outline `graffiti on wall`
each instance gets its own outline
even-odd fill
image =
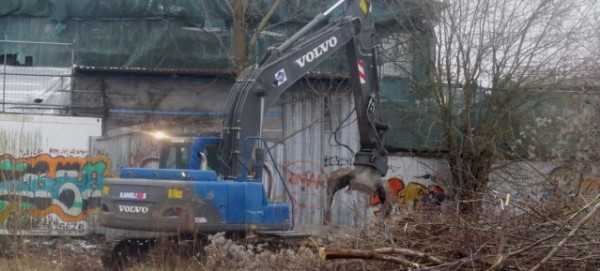
[[[321,192],[325,190],[327,176],[324,173],[320,163],[303,160],[295,160],[278,166],[284,179],[291,189],[291,200],[298,209],[303,211],[297,211],[294,215],[298,218],[302,216],[302,214],[320,212],[322,204]],[[287,195],[282,193],[278,198],[270,198],[270,201],[274,199],[279,201],[287,199]]]
[[[323,188],[325,185],[327,179],[324,173],[321,168],[320,164],[308,161],[298,160],[290,162],[280,166],[285,178],[290,184],[295,185],[300,185],[308,187]]]
[[[600,191],[600,176],[591,172],[590,168],[584,168],[580,169],[570,166],[560,166],[552,169],[548,176],[554,187],[554,193],[561,193],[568,196],[581,195],[597,195]]]
[[[41,155],[45,153],[49,154],[51,156],[80,157],[83,157],[89,154],[87,150],[79,149],[65,148],[61,149],[55,148],[50,148],[46,151],[42,148],[34,148],[32,149],[19,149],[18,154],[19,152],[19,157],[31,157]]]
[[[354,165],[353,164],[354,159],[349,157],[341,157],[337,155],[333,155],[333,156],[326,155],[323,160],[324,160],[323,167],[342,167]]]
[[[393,195],[392,204],[404,210],[410,211],[417,210],[423,210],[426,208],[440,206],[442,202],[446,199],[446,192],[441,186],[434,184],[428,184],[424,181],[415,181],[405,182],[400,176],[393,176],[386,180]],[[327,175],[322,169],[326,167],[342,165],[352,165],[351,159],[346,159],[335,156],[327,156],[324,160],[324,164],[310,161],[298,160],[286,163],[279,167],[283,169],[284,177],[291,186],[300,186],[302,191],[310,193],[309,189],[324,190],[327,184]],[[373,196],[368,200],[369,208],[375,215],[379,215],[381,211],[382,205],[381,199],[377,196]],[[310,208],[321,209],[323,204],[320,200],[315,207],[305,202],[299,199],[296,192],[292,199],[299,208]],[[425,179],[425,175],[415,178]],[[319,192],[312,191],[314,194]]]
[[[387,182],[391,191],[391,194],[396,196],[391,199],[399,208],[410,211],[439,206],[445,200],[446,196],[444,189],[441,186],[433,184],[426,186],[424,184],[416,182],[409,182],[406,185],[400,176],[395,176],[388,179]],[[380,215],[382,204],[381,199],[376,194],[370,198],[369,206],[375,215]]]
[[[54,156],[46,153],[33,156],[16,158],[9,154],[0,155],[0,227],[4,229],[30,230],[44,232],[50,234],[83,234],[89,231],[88,217],[100,211],[101,190],[104,178],[116,175],[110,171],[110,160],[105,156],[84,157],[62,156]]]
[[[600,193],[600,177],[599,168],[589,166],[554,165],[547,169],[538,169],[539,175],[531,174],[523,186],[504,188],[509,193],[515,198],[528,202],[556,202],[560,199],[567,199],[571,200],[588,198],[592,198]]]

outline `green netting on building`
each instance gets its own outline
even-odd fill
[[[202,69],[207,68],[216,69],[229,67],[229,56],[230,34],[225,31],[217,31],[213,32],[186,30],[189,25],[181,21],[164,19],[114,20],[70,20],[62,24],[50,21],[46,18],[36,17],[0,17],[0,32],[7,40],[75,43],[73,52],[65,52],[64,49],[53,46],[39,47],[33,53],[28,43],[15,43],[5,44],[3,50],[10,54],[18,54],[20,58],[29,55],[33,56],[35,66],[59,66],[74,53],[76,65],[103,68],[178,69]]]
[[[381,82],[382,110],[382,118],[385,123],[389,124],[392,129],[386,133],[385,143],[392,149],[398,149],[418,150],[423,151],[427,150],[434,151],[444,149],[442,138],[442,130],[438,122],[432,118],[440,115],[433,103],[428,101],[428,97],[423,97],[423,94],[415,93],[412,81],[404,80],[384,80]]]
[[[74,52],[74,64],[80,66],[112,68],[167,69],[183,70],[232,69],[231,34],[229,30],[232,18],[226,1],[218,0],[201,1],[191,0],[6,0],[0,8],[0,40],[75,43]],[[335,1],[317,0],[288,0],[282,1],[253,52],[256,58],[263,54],[268,46],[282,41],[301,27],[318,13],[328,8]],[[36,48],[33,52],[26,44],[6,44],[3,49],[22,58],[28,55],[33,57],[35,65],[55,65],[71,58],[71,53],[67,53],[61,48],[49,46]],[[253,28],[267,12],[276,0],[252,0],[248,14],[249,30]],[[386,24],[397,19],[390,11],[382,8],[376,8],[374,16],[379,24]],[[340,68],[340,62],[320,68],[334,70]],[[344,11],[338,8],[338,14]]]
[[[177,19],[200,26],[205,23],[215,27],[223,23],[218,21],[231,21],[232,17],[228,3],[234,1],[216,0],[129,0],[125,1],[121,0],[3,0],[0,9],[0,16],[22,16],[47,17],[62,22],[72,19],[123,19],[146,18],[170,18]],[[271,23],[278,23],[284,21],[306,22],[332,5],[336,1],[328,0],[282,0],[275,14],[271,18]],[[399,14],[408,18],[419,7],[408,3],[411,1],[405,1],[406,5],[392,13],[384,7],[375,6],[376,21],[387,21],[393,19]],[[249,4],[248,16],[251,21],[258,21],[264,16],[277,0],[251,0]],[[342,9],[333,11],[333,15],[342,14]]]
[[[233,70],[230,29],[232,17],[225,0],[5,0],[0,8],[0,39],[19,41],[74,43],[73,47],[35,45],[24,43],[2,43],[0,49],[10,54],[17,54],[22,64],[26,55],[33,57],[33,66],[71,66],[110,69],[186,71]],[[381,84],[385,120],[395,128],[387,134],[387,144],[412,149],[437,149],[439,145],[439,128],[432,125],[428,117],[435,109],[426,103],[426,95],[413,92],[415,79],[419,80],[427,78],[430,43],[434,39],[430,32],[415,31],[427,45],[423,46],[413,39],[410,47],[415,51],[400,62],[409,63],[409,73],[395,79],[389,77]],[[252,53],[255,60],[262,55],[269,46],[280,43],[297,31],[317,14],[325,10],[337,1],[331,0],[282,0],[278,9],[269,22]],[[402,6],[395,9],[375,5],[374,12],[378,38],[384,38],[391,33],[417,30],[401,26],[399,22],[413,21],[423,8],[414,4],[421,1],[398,1]],[[252,0],[248,17],[249,29],[254,28],[276,0]],[[342,72],[346,70],[346,57],[340,52],[319,66],[318,70],[326,72]],[[338,9],[332,16],[342,14],[344,10]]]

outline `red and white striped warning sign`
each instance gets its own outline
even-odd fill
[[[366,76],[364,70],[364,62],[362,60],[358,60],[358,69],[360,81],[361,84],[365,84],[366,82]]]

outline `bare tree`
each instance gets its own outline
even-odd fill
[[[243,69],[250,65],[250,53],[258,40],[261,32],[262,32],[273,15],[280,5],[281,0],[275,0],[273,4],[262,18],[259,18],[259,22],[255,29],[250,30],[248,20],[250,20],[248,13],[253,0],[230,0],[225,1],[232,15],[232,39],[233,43],[232,47],[234,54],[234,63],[237,74],[240,74]],[[251,32],[251,36],[247,34]]]
[[[528,149],[530,145],[519,143],[518,131],[535,107],[544,103],[548,93],[555,91],[559,81],[578,71],[574,69],[581,64],[581,54],[586,54],[584,41],[588,35],[583,26],[588,25],[579,13],[585,0],[573,1],[543,0],[539,1],[453,0],[437,1],[412,1],[414,5],[420,5],[438,9],[434,14],[442,14],[426,20],[411,20],[409,16],[397,17],[406,28],[435,33],[437,41],[434,45],[425,41],[413,40],[411,46],[421,46],[423,54],[433,55],[424,76],[413,75],[413,92],[424,93],[437,113],[426,117],[441,128],[442,135],[440,144],[445,151],[451,174],[450,187],[463,212],[471,212],[477,209],[488,182],[488,176],[493,170],[498,161],[519,159],[534,158],[535,151]],[[386,1],[392,11],[411,1]]]

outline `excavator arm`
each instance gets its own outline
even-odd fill
[[[388,127],[374,121],[374,108],[378,90],[378,77],[376,69],[374,38],[374,26],[371,16],[371,2],[364,0],[341,0],[326,11],[318,15],[304,27],[279,46],[270,48],[260,62],[244,70],[235,83],[228,99],[222,129],[222,141],[220,150],[221,170],[220,175],[225,179],[245,179],[249,175],[253,175],[244,162],[243,149],[252,147],[246,146],[245,138],[260,137],[265,113],[287,89],[335,52],[344,49],[347,57],[360,137],[360,148],[355,157],[354,169],[339,176],[339,181],[331,187],[341,187],[349,185],[354,189],[370,194],[376,193],[378,180],[388,171],[386,153],[383,142],[383,134]],[[345,2],[345,16],[318,29],[327,19],[327,15]]]

